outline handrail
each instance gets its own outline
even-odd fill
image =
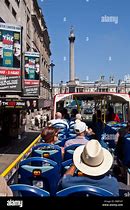
[[[2,172],[1,176],[5,177],[18,163],[19,161],[20,163],[20,161],[26,153],[28,153],[31,148],[37,143],[41,136],[40,134],[39,136],[24,150],[10,165]]]

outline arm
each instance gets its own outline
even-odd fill
[[[76,169],[75,165],[71,165],[69,169],[65,172],[64,177],[65,175],[69,175],[73,176]]]

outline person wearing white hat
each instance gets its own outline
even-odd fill
[[[71,145],[76,144],[85,144],[89,141],[85,138],[85,134],[86,135],[88,131],[88,127],[85,123],[80,121],[81,122],[77,122],[74,126],[75,133],[77,134],[76,138],[68,140],[65,142],[64,148]]]
[[[113,158],[110,152],[106,149],[102,147],[98,140],[92,139],[85,144],[87,145],[82,145],[76,148],[73,155],[73,160],[74,164],[68,169],[62,178],[60,185],[61,184],[62,189],[72,186],[79,185],[88,185],[97,186],[107,190],[113,193],[113,196],[119,196],[119,185],[117,179],[108,173],[113,163]],[[80,176],[73,176],[75,172],[76,168],[80,171]]]

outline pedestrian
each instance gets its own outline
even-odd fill
[[[35,124],[35,120],[33,116],[31,119],[31,128],[33,131]]]
[[[43,120],[43,126],[45,127],[47,123],[47,117],[44,113]]]
[[[43,125],[43,115],[41,115],[40,120],[40,126],[42,129]]]
[[[49,115],[47,113],[46,117],[47,115],[47,124],[49,120]]]

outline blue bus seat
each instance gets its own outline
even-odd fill
[[[32,151],[31,156],[34,157],[41,157],[48,158],[56,162],[57,162],[57,163],[59,167],[60,170],[62,159],[62,154],[60,146],[47,143],[41,143],[37,145],[32,148]]]
[[[13,184],[9,186],[11,189],[13,193],[13,196],[19,196],[17,197],[22,196],[22,197],[25,196],[30,196],[33,197],[31,196],[39,197],[37,196],[42,197],[46,197],[50,196],[50,193],[44,190],[37,187],[24,184]]]
[[[57,196],[81,196],[79,197],[86,196],[84,197],[89,196],[104,196],[102,197],[107,196],[107,197],[109,196],[113,196],[113,194],[109,191],[99,187],[88,185],[77,185],[79,186],[74,186],[66,188],[57,192],[56,195]]]
[[[71,145],[67,147],[65,147],[64,152],[64,161],[70,159],[74,158],[73,157],[74,150],[79,146],[82,144],[74,144],[72,145]]]
[[[61,122],[58,123],[58,122],[54,124],[53,123],[52,127],[59,128],[58,136],[62,135],[63,136],[64,134],[64,138],[66,136],[68,132],[68,128],[66,124]]]
[[[20,162],[18,172],[19,175],[17,176],[19,177],[18,182],[21,184],[26,184],[36,186],[49,192],[50,192],[50,195],[55,195],[57,189],[57,185],[60,178],[59,169],[58,164],[55,162],[49,159],[40,157],[30,157]],[[35,166],[34,164],[35,162]],[[41,166],[38,166],[39,165]]]
[[[64,138],[58,138],[58,139],[55,143],[55,145],[57,145],[61,147],[64,147],[65,141],[66,143],[66,138],[62,137]]]
[[[130,168],[130,134],[126,134],[124,137],[123,142],[123,152],[124,156],[123,160],[123,164],[129,168]]]
[[[117,132],[117,129],[115,129],[111,126],[110,125],[106,125],[103,130],[103,132],[101,136],[101,140],[105,140],[103,141],[106,142],[109,149],[110,148],[115,149],[116,145],[115,140]]]
[[[62,162],[61,169],[61,174],[63,177],[63,175],[70,166],[72,164],[73,160],[72,159],[68,159],[68,160]]]

